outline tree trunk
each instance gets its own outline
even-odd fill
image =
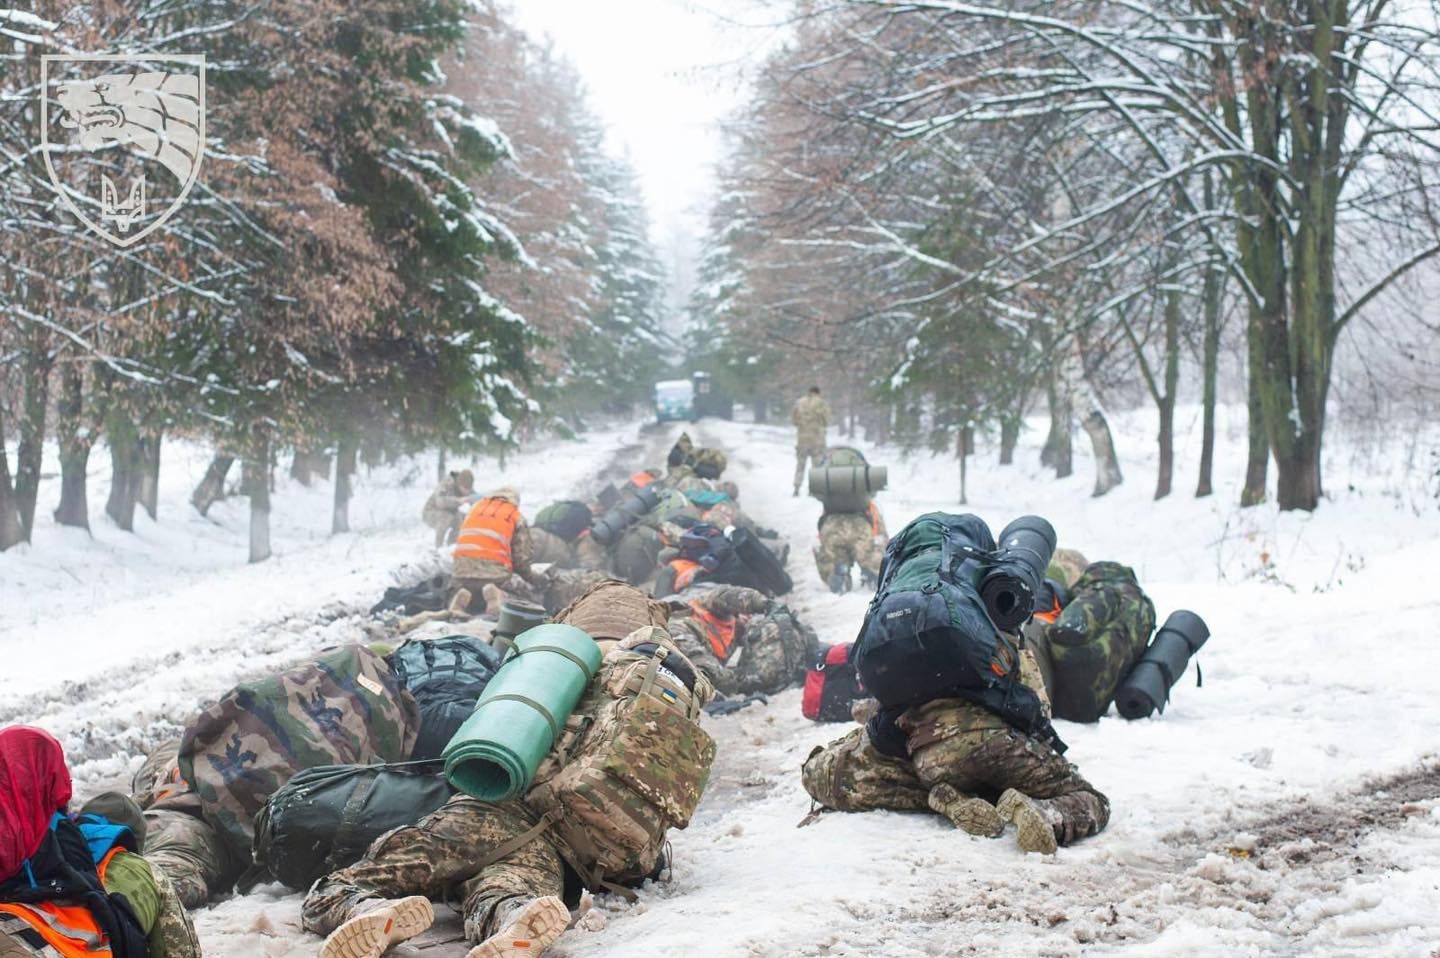
[[[1262,397],[1262,361],[1260,348],[1255,341],[1258,336],[1258,320],[1252,317],[1250,324],[1250,343],[1248,351],[1247,409],[1248,453],[1246,477],[1241,499],[1241,507],[1255,506],[1265,501],[1268,482],[1268,464],[1270,449]]]
[[[1202,364],[1203,408],[1202,446],[1196,498],[1205,497],[1213,493],[1213,470],[1220,334],[1220,312],[1221,306],[1220,271],[1213,268],[1207,271],[1203,294],[1204,330]]]
[[[93,444],[93,438],[87,425],[83,424],[83,372],[78,366],[67,365],[61,373],[60,393],[57,403],[57,417],[56,432],[61,470],[61,495],[59,504],[53,515],[57,524],[89,530],[88,513],[88,484],[87,480],[88,460]]]
[[[332,534],[346,533],[350,531],[348,516],[348,507],[352,492],[352,476],[356,470],[357,446],[353,440],[341,438],[337,452],[334,487],[334,499],[332,525]]]
[[[24,541],[7,454],[4,443],[5,430],[3,418],[4,406],[0,403],[0,552]]]
[[[22,415],[19,423],[14,490],[23,541],[31,541],[35,516],[43,457],[43,447],[49,396],[50,373],[54,362],[46,341],[37,333],[32,341],[22,378]]]
[[[1021,429],[1022,421],[1021,416],[1008,414],[1002,416],[1000,424],[1000,442],[999,465],[1012,465],[1014,460],[1014,455]]]
[[[1065,478],[1073,473],[1072,445],[1070,428],[1072,411],[1069,397],[1059,381],[1060,376],[1052,375],[1047,383],[1047,403],[1050,414],[1050,429],[1041,453],[1041,464],[1055,469],[1057,478]]]
[[[142,460],[138,433],[129,418],[119,415],[112,415],[107,431],[112,467],[112,476],[110,492],[105,509],[107,513],[122,531],[133,531],[135,506],[138,501],[141,481]]]
[[[139,497],[140,503],[152,520],[158,518],[158,479],[160,467],[163,438],[163,430],[156,429],[143,434],[140,442],[141,470]]]
[[[206,516],[210,507],[225,497],[225,481],[234,461],[234,457],[218,453],[213,458],[204,476],[192,494],[190,502],[202,516]]]
[[[968,426],[960,429],[957,433],[957,457],[959,461],[960,490],[959,505],[968,505],[967,492],[967,465],[970,452],[970,429]]]
[[[1112,436],[1098,394],[1084,374],[1084,365],[1079,343],[1075,342],[1072,347],[1062,371],[1062,388],[1071,406],[1081,417],[1081,424],[1091,441],[1097,474],[1092,496],[1101,497],[1124,480],[1115,450]]]
[[[298,448],[293,451],[290,472],[290,477],[294,479],[307,488],[311,485],[313,476],[313,463],[309,452]]]
[[[1173,288],[1167,295],[1164,315],[1165,327],[1165,343],[1163,392],[1157,403],[1159,416],[1158,443],[1159,447],[1157,483],[1155,494],[1156,501],[1166,497],[1172,492],[1174,467],[1174,416],[1179,377],[1181,308],[1181,293]]]
[[[436,478],[437,482],[443,482],[447,473],[447,454],[445,449],[441,448],[438,453],[437,460],[437,473]],[[339,467],[337,462],[337,469]]]
[[[270,508],[270,452],[268,440],[255,440],[254,446],[242,462],[242,491],[250,500],[249,561],[254,564],[272,557],[269,522]]]

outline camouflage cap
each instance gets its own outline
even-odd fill
[[[650,626],[662,626],[669,620],[666,607],[652,599],[647,593],[629,584],[616,579],[607,579],[594,586],[559,612],[552,621],[573,626],[582,630],[596,640],[621,640],[638,629]]]
[[[694,454],[695,467],[696,474],[708,479],[718,479],[728,464],[728,460],[724,452],[716,448],[707,447],[697,450]]]
[[[137,851],[143,852],[146,838],[146,823],[140,806],[131,798],[118,792],[110,791],[97,795],[84,804],[80,811],[81,816],[87,814],[100,816],[114,824],[128,827],[135,838]]]
[[[520,494],[518,490],[512,486],[503,486],[489,493],[487,498],[496,499],[503,499],[516,505],[520,505]]]

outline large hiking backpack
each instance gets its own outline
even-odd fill
[[[253,819],[271,795],[303,769],[327,765],[401,761],[411,753],[418,729],[418,707],[382,656],[359,644],[329,649],[317,659],[272,677],[242,683],[190,720],[184,732],[178,758],[181,775],[199,795],[203,814],[239,861],[248,861],[253,841]]]
[[[325,766],[301,771],[270,797],[255,819],[254,865],[237,884],[243,894],[255,885],[273,879],[302,892],[321,877],[360,860],[371,843],[386,831],[415,823],[444,804],[453,794],[439,761],[391,764]]]
[[[555,535],[567,542],[574,542],[586,530],[592,528],[593,516],[589,508],[585,503],[575,500],[563,500],[551,504],[540,510],[535,519],[534,525]]]
[[[1055,716],[1078,722],[1095,722],[1107,711],[1119,685],[1146,648],[1157,621],[1154,605],[1141,589],[1131,568],[1112,562],[1097,562],[1088,566],[1075,584],[1070,601],[1046,630],[1052,674],[1051,699]]]
[[[401,682],[414,698],[418,708],[418,731],[409,759],[417,761],[437,759],[455,732],[472,713],[480,694],[501,665],[501,654],[487,643],[473,636],[454,635],[435,639],[409,639],[389,656],[388,660]]]
[[[705,789],[715,755],[715,743],[699,724],[699,714],[715,693],[708,681],[673,645],[665,629],[657,627],[630,635],[607,654],[589,692],[539,772],[525,802],[550,828],[574,868],[591,891],[642,879],[654,872],[669,828],[686,828]]]
[[[833,446],[827,448],[821,455],[816,465],[824,467],[835,466],[864,466],[869,464],[862,452],[852,447]]]
[[[908,707],[939,698],[958,696],[999,714],[1007,723],[1063,751],[1035,692],[1020,681],[1019,645],[995,628],[979,595],[979,582],[996,547],[990,528],[977,516],[930,513],[913,520],[890,542],[880,568],[879,582],[851,656],[864,687],[885,707]]]
[[[851,722],[851,707],[855,701],[866,696],[855,669],[849,660],[851,643],[821,646],[806,674],[802,694],[802,713],[805,718],[821,722]]]
[[[658,557],[664,546],[660,533],[653,528],[637,525],[626,531],[613,550],[613,564],[615,573],[633,585],[640,585],[654,576],[659,564]]]
[[[599,520],[595,522],[591,528],[591,534],[595,541],[606,547],[611,546],[620,539],[624,532],[657,506],[662,498],[660,492],[653,484],[628,493]]]
[[[809,471],[808,488],[811,496],[822,501],[826,513],[864,513],[873,493],[884,490],[887,486],[888,474],[886,466],[854,465],[813,466]]]

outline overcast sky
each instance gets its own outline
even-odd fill
[[[549,35],[557,51],[573,62],[586,81],[593,110],[608,124],[611,146],[628,157],[639,174],[652,223],[652,236],[680,288],[673,291],[678,299],[688,294],[692,261],[703,233],[714,180],[714,170],[722,150],[720,123],[744,101],[744,68],[754,62],[781,37],[779,30],[763,25],[772,18],[750,0],[511,0],[516,23],[538,38]]]

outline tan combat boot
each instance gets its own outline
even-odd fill
[[[363,911],[342,924],[328,936],[321,950],[321,958],[379,958],[392,946],[421,934],[434,922],[433,908],[427,897],[413,896],[394,900],[379,900],[362,905]]]
[[[572,917],[560,897],[548,896],[532,900],[510,914],[508,921],[498,932],[471,950],[465,958],[533,958],[542,954],[567,928]]]
[[[933,787],[928,794],[927,803],[931,809],[949,819],[957,827],[971,835],[994,838],[1003,833],[1004,824],[996,807],[981,798],[962,794],[949,784],[941,783]]]
[[[1015,824],[1017,831],[1017,843],[1023,851],[1054,855],[1058,846],[1055,828],[1057,816],[1053,811],[1043,808],[1033,799],[1016,789],[1005,790],[997,805],[999,817],[1005,821]]]

